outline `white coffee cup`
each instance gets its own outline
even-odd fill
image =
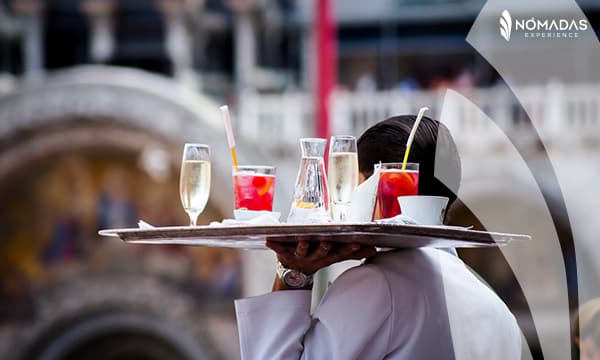
[[[437,196],[415,195],[417,196],[400,196],[397,198],[400,206],[402,215],[405,215],[413,219],[420,225],[442,225],[443,223],[446,210],[449,199],[450,198]]]

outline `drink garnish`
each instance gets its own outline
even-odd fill
[[[272,179],[270,179],[266,177],[260,177],[258,176],[253,178],[252,183],[253,185],[256,189],[259,196],[262,196],[268,192],[269,192],[273,182]]]

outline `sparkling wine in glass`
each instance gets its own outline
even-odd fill
[[[197,218],[204,209],[208,201],[210,190],[211,169],[210,162],[210,150],[208,145],[202,144],[185,144],[183,153],[180,177],[180,196],[183,207],[190,218],[190,226],[196,226]]]
[[[350,206],[352,194],[358,183],[358,164],[356,138],[353,136],[339,135],[337,136],[332,136],[330,142],[329,160],[328,167],[328,181],[332,203],[333,215],[333,220],[337,222],[345,222],[347,219],[347,214]]]

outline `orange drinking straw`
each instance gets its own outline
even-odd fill
[[[234,167],[237,172],[238,166],[237,158],[235,150],[235,141],[232,128],[229,110],[227,104],[220,107],[223,118],[225,125],[226,133],[231,154]]]
[[[405,170],[408,158],[412,143],[418,127],[424,114],[428,109],[429,111],[428,107],[423,107],[419,109],[419,111],[417,117],[413,126],[406,144],[406,148],[405,152],[402,166],[402,170]]]

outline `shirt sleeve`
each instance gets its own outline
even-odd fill
[[[321,303],[311,318],[310,311],[311,291],[297,290],[280,291],[256,297],[236,301],[236,307],[242,359],[354,359],[358,358],[379,359],[383,358],[388,350],[390,338],[390,315],[392,311],[391,293],[387,280],[381,271],[371,265],[363,265],[346,271],[331,285]]]
[[[311,323],[310,309],[311,301],[311,290],[286,290],[249,298],[236,300],[235,303],[241,354],[241,359],[299,359],[303,349],[303,337],[310,327]]]

